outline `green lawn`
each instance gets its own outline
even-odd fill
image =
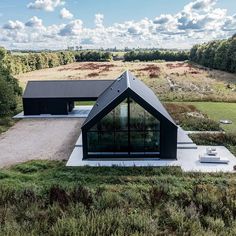
[[[209,117],[210,118],[216,121],[218,121],[222,119],[227,119],[232,121],[233,123],[234,124],[226,125],[221,125],[224,130],[232,133],[236,134],[236,103],[226,103],[208,102],[192,102],[189,104],[193,104],[198,109],[204,113],[206,113]]]
[[[236,189],[236,178],[234,174],[216,173],[217,174],[183,173],[178,167],[162,167],[158,168],[150,167],[141,168],[137,167],[81,167],[71,168],[65,167],[65,162],[59,161],[33,161],[26,163],[20,164],[9,169],[0,170],[0,235],[53,235],[57,236],[72,235],[96,235],[100,236],[121,235],[151,235],[236,235],[236,207],[235,203]]]

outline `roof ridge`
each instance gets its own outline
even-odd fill
[[[130,81],[129,72],[127,69],[126,73],[127,85],[128,88],[132,87],[130,85]]]

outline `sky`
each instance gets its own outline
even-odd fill
[[[33,50],[48,49],[64,49],[70,46],[81,46],[84,48],[112,48],[116,47],[122,49],[126,47],[133,48],[173,48],[186,49],[190,48],[195,44],[217,39],[227,38],[236,33],[236,0],[121,0],[41,0],[0,0],[0,45],[10,49],[29,49]]]

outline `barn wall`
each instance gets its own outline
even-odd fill
[[[66,99],[54,99],[46,98],[48,99],[28,98],[23,98],[23,101],[24,115],[38,115],[42,114],[61,115],[67,115],[69,110],[73,108],[73,103],[70,104],[72,105],[69,105],[69,101]]]
[[[160,152],[160,158],[163,159],[177,159],[177,130],[178,128],[166,120],[162,120],[161,124],[161,128],[160,133],[161,134],[160,139],[161,137],[160,144],[161,147]]]

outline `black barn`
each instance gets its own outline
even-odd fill
[[[23,95],[23,107],[25,116],[30,115],[50,114],[53,115],[66,115],[73,110],[75,101],[96,101],[101,94],[113,81],[111,80],[72,80],[66,81],[62,80],[56,81],[28,81],[25,91]]]
[[[177,143],[177,132],[178,128],[173,120],[156,96],[153,91],[129,72],[125,72],[106,89],[98,98],[96,103],[89,114],[82,127],[83,153],[83,158],[141,158],[146,157],[165,159],[176,159]]]

